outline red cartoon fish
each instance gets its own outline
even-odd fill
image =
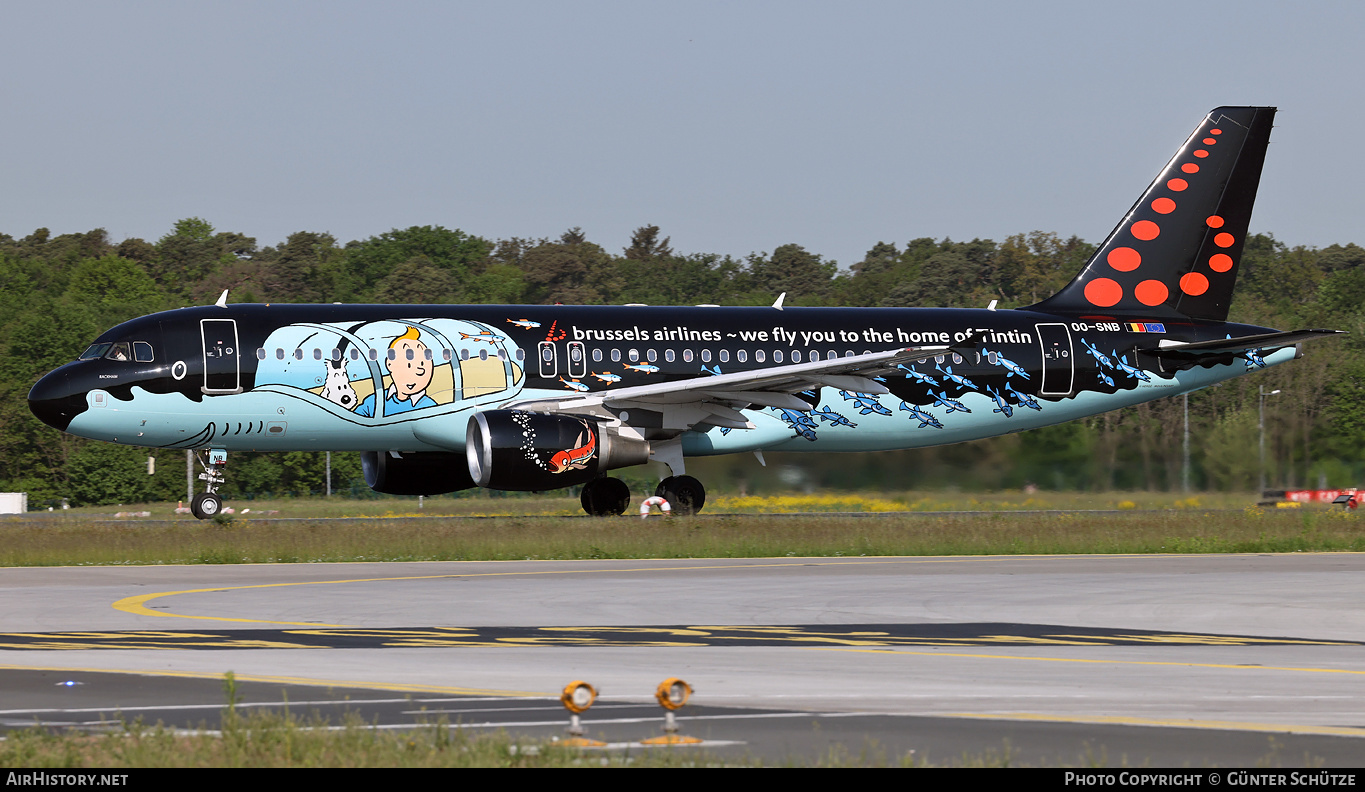
[[[596,449],[596,435],[589,430],[579,435],[576,441],[576,447],[555,453],[550,460],[550,472],[556,474],[565,472],[571,469],[585,469],[595,455]],[[583,442],[586,434],[586,443]]]

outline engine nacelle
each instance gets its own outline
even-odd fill
[[[603,471],[645,463],[649,458],[649,446],[646,440],[623,437],[590,420],[576,417],[509,410],[495,410],[475,414],[470,420],[466,435],[466,452],[469,475],[477,486],[503,490],[536,491],[550,490],[585,483]]]
[[[388,452],[362,452],[361,459],[365,483],[377,492],[399,495],[433,495],[471,488],[476,485],[469,476],[467,465],[460,453],[438,452],[403,453],[399,458]]]

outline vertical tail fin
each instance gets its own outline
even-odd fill
[[[1030,309],[1051,312],[1225,320],[1247,233],[1276,107],[1219,107],[1205,118],[1096,252],[1079,275],[1061,291]]]

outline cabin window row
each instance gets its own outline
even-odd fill
[[[287,356],[299,361],[309,357],[315,360],[328,359],[339,362],[343,357],[342,350],[335,348],[328,350],[314,348],[310,351],[298,347],[290,351],[279,347],[272,352],[277,360],[284,360]],[[505,361],[509,356],[505,349],[480,349],[475,356],[467,349],[460,349],[457,357],[463,361],[476,357],[483,361],[495,356]],[[354,362],[364,357],[371,361],[380,360],[381,351],[373,348],[363,351],[352,346],[344,355]],[[409,348],[402,351],[406,354],[400,356],[399,350],[390,348],[384,354],[385,360],[392,361],[401,359],[415,360],[415,350]],[[457,356],[454,350],[443,349],[439,351],[443,362],[451,362]],[[272,353],[264,348],[257,348],[256,353],[257,360],[266,360]],[[435,359],[435,353],[429,348],[422,351],[424,359],[430,361]],[[518,361],[523,361],[525,356],[523,350],[517,349],[513,356]]]
[[[822,359],[821,352],[816,349],[804,354],[802,350],[753,350],[739,349],[732,352],[737,362],[748,362],[751,355],[755,362],[764,363],[770,360],[774,363],[784,363],[789,359],[791,363],[801,363],[805,358],[814,363]],[[721,349],[714,352],[710,349],[703,349],[698,352],[685,348],[681,353],[682,362],[691,363],[698,359],[704,363],[712,362],[713,358],[723,363],[730,361],[732,353],[729,349]],[[599,348],[592,351],[593,362],[603,362],[609,355],[611,362],[622,362],[623,351],[617,347],[607,352]],[[637,348],[624,351],[624,357],[632,363],[638,363],[643,357]],[[651,363],[657,362],[659,356],[655,349],[647,349],[643,355],[644,359]],[[676,362],[678,355],[676,351],[668,348],[663,354],[664,361],[669,363]],[[823,359],[837,359],[841,355],[835,350],[829,350]],[[846,350],[842,355],[849,358],[855,355],[854,351]],[[548,362],[550,353],[547,349],[544,353]]]

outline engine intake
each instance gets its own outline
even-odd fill
[[[576,417],[509,410],[492,410],[471,416],[466,435],[466,453],[469,475],[477,486],[503,490],[533,491],[550,490],[585,483],[603,471],[645,463],[649,457],[649,445],[645,440],[622,437],[590,420]]]

